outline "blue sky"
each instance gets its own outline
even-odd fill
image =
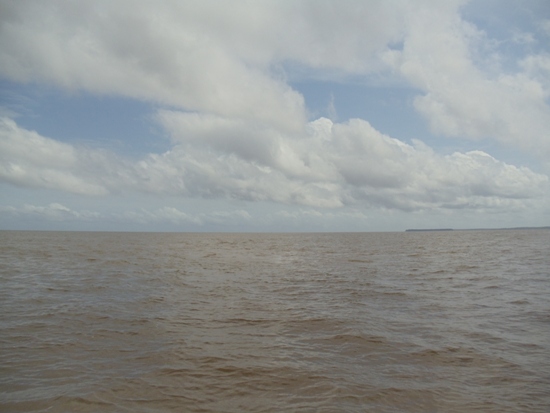
[[[546,0],[354,1],[201,1],[30,1],[0,1],[0,229],[160,231],[399,231],[409,228],[550,226],[550,5]]]

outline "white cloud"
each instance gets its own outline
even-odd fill
[[[424,93],[415,100],[415,107],[429,122],[435,133],[467,139],[490,138],[544,156],[550,155],[550,109],[547,103],[548,77],[533,76],[528,66],[524,72],[497,75],[485,72],[476,64],[475,51],[492,43],[483,32],[460,17],[460,9],[467,1],[350,1],[344,6],[336,2],[296,1],[235,2],[225,8],[215,1],[188,2],[162,1],[155,2],[117,1],[73,2],[64,0],[30,1],[2,3],[0,42],[0,74],[16,81],[45,81],[70,89],[82,89],[101,94],[118,94],[218,116],[225,119],[261,122],[280,130],[299,132],[305,123],[306,110],[302,96],[286,84],[284,71],[276,69],[291,63],[301,65],[308,71],[324,71],[334,77],[380,73],[389,66]],[[532,40],[532,33],[523,33],[518,38]],[[527,58],[524,66],[540,58],[534,55]],[[390,46],[403,42],[403,51]],[[496,51],[489,58],[498,60]]]
[[[255,24],[256,6],[250,5],[252,10],[245,10],[244,3],[232,13],[217,2],[147,2],[121,1],[75,2],[59,0],[50,2],[33,1],[3,4],[0,38],[0,73],[17,81],[39,81],[50,82],[69,89],[83,89],[102,94],[119,94],[135,98],[155,101],[188,109],[214,112],[222,115],[258,119],[294,129],[301,125],[305,115],[302,97],[283,82],[271,77],[255,64],[236,53],[236,48],[245,51],[247,47],[235,45],[228,49],[226,36],[234,32],[244,41],[251,32],[241,33],[242,29]],[[222,32],[216,22],[221,24]]]
[[[107,211],[101,212],[86,210],[78,210],[72,209],[60,203],[54,202],[46,205],[38,205],[24,204],[19,206],[7,205],[0,206],[0,211],[5,217],[19,217],[25,219],[37,219],[56,222],[63,221],[77,221],[90,223],[117,222],[137,223],[143,225],[171,225],[175,228],[189,227],[194,228],[199,228],[214,224],[219,225],[234,226],[249,222],[251,218],[250,214],[242,209],[204,212],[187,212],[171,206],[165,206],[158,208],[127,209],[123,211]]]
[[[55,221],[76,220],[83,220],[88,221],[97,219],[101,217],[99,213],[86,210],[78,211],[73,210],[59,203],[50,203],[49,205],[41,206],[26,204],[20,207],[8,206],[0,206],[0,212],[7,214],[26,217],[37,217]]]
[[[137,222],[150,224],[153,223],[170,223],[178,226],[185,225],[189,225],[202,226],[210,224],[218,224],[225,225],[229,224],[234,225],[248,221],[251,219],[250,213],[241,209],[237,210],[214,211],[197,213],[189,213],[174,207],[165,206],[160,208],[151,210],[143,208],[136,211],[128,211],[124,214],[124,218]]]
[[[482,151],[439,155],[419,141],[412,146],[378,132],[368,122],[356,119],[343,123],[334,123],[324,118],[311,122],[302,134],[290,135],[265,126],[206,115],[161,111],[158,119],[173,136],[174,147],[164,154],[152,154],[135,162],[118,158],[107,153],[59,143],[18,127],[13,121],[4,121],[0,143],[3,155],[0,176],[4,182],[15,185],[54,189],[91,195],[136,192],[208,198],[271,202],[333,208],[349,204],[408,211],[439,208],[463,208],[521,206],[525,201],[540,198],[548,189],[548,177],[525,168],[519,168],[497,160]],[[177,221],[196,219],[169,209],[156,211],[156,216]],[[31,162],[28,158],[37,158],[41,161]]]
[[[306,76],[336,79],[395,76],[420,92],[413,104],[435,134],[470,140],[491,139],[545,158],[550,157],[550,59],[547,53],[528,49],[536,43],[535,33],[515,31],[515,46],[528,50],[517,61],[514,70],[502,70],[499,49],[483,30],[464,20],[459,13],[466,0],[368,1],[331,2],[291,1],[232,2],[230,6],[214,1],[106,1],[33,0],[0,3],[0,76],[18,82],[41,82],[70,90],[84,90],[97,94],[126,96],[162,105],[155,118],[173,140],[171,149],[163,153],[151,153],[135,161],[108,152],[63,143],[17,125],[9,111],[0,123],[0,180],[14,186],[46,189],[91,196],[134,193],[172,195],[197,198],[263,201],[320,208],[373,208],[401,211],[442,210],[523,210],[548,194],[548,176],[502,162],[482,151],[458,151],[444,156],[418,140],[411,145],[377,131],[367,120],[355,119],[338,123],[333,100],[328,108],[335,118],[307,121],[308,111],[302,96],[290,86],[287,77],[300,70]],[[201,215],[168,206],[129,213],[126,218],[138,221],[201,225],[232,219],[245,221],[251,218],[245,211]],[[76,216],[58,203],[38,211]],[[481,50],[490,52],[485,62]]]
[[[519,31],[514,31],[513,34],[512,40],[513,42],[518,44],[527,45],[535,43],[536,41],[533,34],[531,33]]]
[[[0,179],[11,184],[31,187],[57,189],[80,194],[99,195],[106,194],[107,190],[98,183],[93,182],[78,174],[81,167],[79,156],[75,148],[70,145],[40,136],[38,133],[19,128],[13,120],[5,118],[0,118]]]
[[[191,215],[183,211],[181,211],[173,207],[166,207],[168,206],[151,211],[143,208],[139,210],[130,210],[125,212],[122,217],[117,217],[127,220],[144,224],[163,222],[167,222],[175,225],[190,224],[195,224],[199,225],[203,223],[200,218]]]
[[[524,70],[523,80],[526,84],[526,88],[530,88],[532,93],[542,100],[548,99],[550,96],[550,53],[530,55],[518,63]]]
[[[426,10],[413,15],[402,52],[393,51],[386,56],[387,62],[392,65],[407,79],[426,93],[414,100],[415,108],[426,117],[435,133],[454,137],[474,139],[490,138],[524,150],[544,156],[550,155],[550,108],[546,101],[549,80],[533,74],[532,66],[545,57],[532,55],[525,59],[525,72],[513,74],[483,72],[474,59],[474,51],[479,43],[487,42],[485,34],[455,14],[442,13],[436,10]]]
[[[539,22],[539,26],[542,31],[548,36],[550,37],[550,19],[544,19]]]

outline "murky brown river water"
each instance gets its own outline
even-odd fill
[[[5,412],[534,412],[550,412],[550,230],[514,231],[315,234],[170,234],[34,232],[0,232],[0,411]]]

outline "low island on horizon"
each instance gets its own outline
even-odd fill
[[[550,226],[543,226],[541,227],[522,227],[500,228],[478,228],[464,229],[442,228],[437,228],[429,229],[431,228],[421,229],[423,228],[415,229],[406,229],[405,232],[426,232],[449,231],[473,231],[477,230],[479,231],[484,230],[482,231],[501,230],[533,230],[550,229]]]

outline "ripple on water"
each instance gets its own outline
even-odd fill
[[[548,232],[532,231],[520,232],[455,232],[426,234],[188,234],[2,233],[0,247],[1,375],[1,411],[67,412],[130,411],[245,412],[282,411],[305,412],[547,412],[550,406],[550,359],[549,258],[547,251]]]

